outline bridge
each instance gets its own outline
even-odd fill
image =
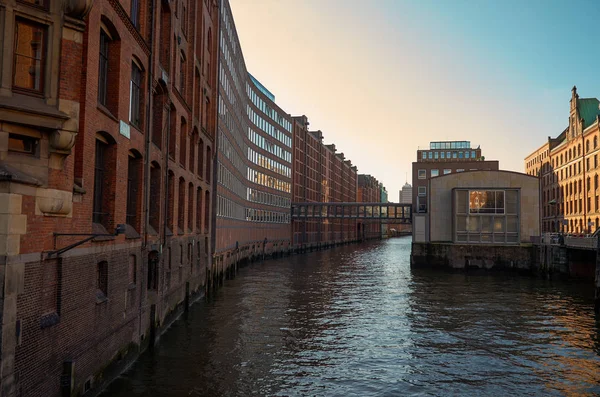
[[[351,219],[380,221],[384,223],[411,223],[412,219],[412,204],[384,203],[334,202],[329,202],[325,203],[292,203],[291,208],[291,214],[292,220],[340,219]]]

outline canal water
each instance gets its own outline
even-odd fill
[[[131,369],[109,386],[104,396],[455,396],[588,396],[600,394],[600,337],[593,310],[593,288],[590,282],[552,281],[523,276],[492,273],[454,273],[437,270],[411,270],[409,265],[410,241],[409,237],[345,247],[252,264],[239,272],[237,278],[226,283],[211,301],[194,304],[187,317],[174,322],[153,352],[146,352]]]

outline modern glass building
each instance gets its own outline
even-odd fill
[[[290,116],[275,104],[275,97],[269,90],[247,71],[232,15],[229,2],[221,1],[221,25],[219,41],[220,58],[219,67],[218,124],[218,149],[216,167],[217,186],[214,253],[217,265],[215,271],[222,272],[235,260],[245,257],[286,250],[289,245],[290,228],[292,138],[292,121]]]

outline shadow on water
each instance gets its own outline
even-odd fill
[[[453,273],[434,270],[410,270],[410,238],[399,238],[369,244],[350,246],[253,264],[241,270],[237,278],[227,282],[211,301],[198,303],[164,335],[155,350],[144,354],[136,364],[107,389],[105,396],[305,396],[504,395],[595,395],[600,393],[600,338],[594,317],[592,285],[580,282],[551,281],[506,274],[472,273]]]

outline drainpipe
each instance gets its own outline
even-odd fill
[[[145,145],[144,196],[144,229],[143,248],[146,248],[148,241],[149,213],[150,185],[149,183],[150,179],[150,152],[151,132],[152,128],[151,124],[152,120],[151,116],[152,102],[153,62],[153,56],[155,13],[155,0],[152,0],[151,12],[151,24],[149,44],[150,52],[149,59],[147,91],[146,114],[146,136]]]
[[[153,53],[155,25],[155,0],[151,0],[151,17],[149,45],[150,51],[149,58],[147,92],[148,97],[146,105],[146,130],[144,174],[144,234],[142,246],[143,251],[147,249],[148,239],[149,217],[150,183],[150,148],[152,125],[151,108],[152,110],[152,88],[154,63]],[[140,339],[139,347],[141,350],[142,318],[142,306],[143,288],[141,288],[143,281],[140,282],[138,305],[138,336]],[[143,260],[140,268],[143,269]],[[142,276],[141,280],[145,279]]]

